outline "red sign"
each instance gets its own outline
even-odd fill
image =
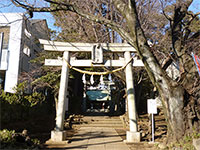
[[[193,58],[197,68],[199,75],[200,77],[200,57],[196,55],[193,53],[192,54]]]

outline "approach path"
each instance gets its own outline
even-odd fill
[[[48,144],[48,148],[62,149],[83,150],[130,150],[128,145],[127,144],[123,142],[123,140],[122,136],[125,136],[125,133],[120,133],[118,132],[123,130],[123,125],[119,117],[99,116],[85,116],[83,119],[85,123],[75,126],[79,126],[78,132],[74,134],[72,138],[69,139],[66,143],[67,144],[52,144],[54,143]]]
[[[87,116],[83,116],[85,117],[81,118],[84,123],[75,125],[73,125],[73,128],[78,128],[77,132],[64,143],[48,143],[46,148],[48,149],[52,149],[81,150],[135,150],[139,149],[148,150],[152,150],[152,146],[150,147],[143,144],[138,143],[132,144],[127,144],[123,142],[125,138],[126,134],[122,123],[119,116],[110,117],[105,115],[90,116],[90,114]]]
[[[128,146],[124,143],[123,142],[122,138],[120,137],[114,128],[96,127],[81,127],[78,133],[74,135],[72,139],[67,147],[68,149],[72,148],[71,149],[83,150],[81,149],[88,150],[129,150]]]

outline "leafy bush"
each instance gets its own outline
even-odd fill
[[[0,138],[1,144],[8,144],[12,145],[15,141],[15,140],[16,139],[12,138],[15,132],[14,130],[8,131],[10,130],[5,129],[4,130],[0,130]]]
[[[23,148],[29,149],[33,149],[39,146],[40,142],[38,139],[29,139],[31,138],[27,135],[22,134],[24,133],[16,133],[15,130],[12,130],[10,131],[6,129],[2,130],[0,130],[0,149],[25,149]]]
[[[20,83],[15,90],[17,92],[15,93],[7,93],[2,90],[0,92],[0,100],[3,102],[8,102],[10,104],[19,104],[23,106],[31,107],[45,100],[45,97],[43,93],[36,92],[30,93],[32,94],[27,94],[25,93],[25,89],[26,83],[24,82],[22,83]]]

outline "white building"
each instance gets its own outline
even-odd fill
[[[47,25],[46,20],[29,20],[25,17],[23,13],[0,13],[0,28],[1,38],[2,42],[0,41],[1,44],[0,49],[1,47],[0,56],[0,84],[3,89],[7,92],[14,93],[14,88],[17,84],[20,73],[29,71],[30,67],[29,61],[34,58],[36,57],[37,53],[41,52],[42,49],[40,44],[38,40],[40,38],[45,39],[49,39],[49,34]]]

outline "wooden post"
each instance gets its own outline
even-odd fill
[[[61,73],[60,86],[58,100],[58,105],[56,117],[56,130],[61,131],[63,130],[63,126],[65,114],[65,106],[66,106],[65,104],[67,99],[66,97],[68,85],[68,77],[69,69],[66,62],[65,62],[66,60],[69,61],[69,52],[67,51],[65,51],[63,57],[64,58],[63,61],[62,69]]]
[[[128,109],[129,121],[130,127],[130,131],[127,131],[127,142],[140,142],[140,134],[141,133],[137,132],[137,120],[136,109],[135,94],[134,85],[132,69],[132,65],[130,62],[127,66],[125,71],[126,75],[126,81],[127,95]],[[125,58],[126,64],[131,58],[130,52],[125,52]]]

